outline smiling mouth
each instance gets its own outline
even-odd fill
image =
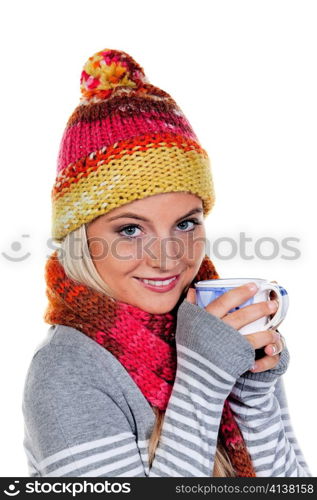
[[[179,275],[175,275],[164,278],[142,278],[138,277],[136,278],[147,283],[155,285],[166,285],[173,281],[174,280],[180,275],[178,274]]]
[[[176,284],[179,280],[179,275],[177,275],[169,279],[152,280],[140,278],[135,277],[142,285],[151,290],[156,291],[168,291],[172,289]]]

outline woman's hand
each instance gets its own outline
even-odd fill
[[[226,292],[206,306],[205,310],[217,317],[237,330],[250,323],[264,316],[269,316],[276,312],[278,304],[275,300],[261,302],[249,305],[230,313],[228,311],[244,303],[257,292],[257,288],[251,289],[248,284],[234,288]],[[262,358],[257,360],[255,367],[251,371],[256,372],[266,371],[273,368],[278,364],[280,357],[279,353],[283,350],[284,346],[283,341],[279,333],[275,329],[271,329],[244,335],[245,339],[256,349],[264,348],[266,355]],[[188,301],[195,304],[195,289],[189,288],[186,299]]]

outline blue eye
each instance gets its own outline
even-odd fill
[[[140,226],[136,224],[131,224],[121,228],[117,231],[116,231],[119,235],[124,236],[129,239],[134,239],[139,236],[141,235],[139,234],[135,234],[135,229],[139,229],[140,231],[142,230]],[[200,225],[202,223],[195,219],[188,219],[178,223],[178,226],[185,225],[192,222],[193,226],[189,228],[191,229],[185,228],[185,230],[181,230],[181,232],[188,232],[194,230],[196,225]],[[121,234],[125,231],[129,233]]]
[[[120,233],[120,236],[123,231],[130,231],[132,229],[133,232],[135,229],[136,228],[140,230],[141,230],[140,226],[136,225],[128,225],[118,231],[119,235]],[[122,235],[125,236],[127,236],[129,238],[134,238],[136,236],[135,233],[131,233],[131,232],[127,234]]]
[[[201,224],[197,219],[188,219],[186,220],[181,222],[177,225],[179,226],[183,224],[186,224],[190,222],[194,224],[194,226],[190,229],[187,231],[194,230],[195,228],[195,226]],[[187,232],[186,230],[185,232]]]

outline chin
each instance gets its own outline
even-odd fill
[[[138,305],[138,307],[145,311],[151,314],[165,314],[171,312],[177,305],[177,308],[184,299],[185,298],[183,294],[179,295],[173,299],[162,301],[162,303],[155,303],[155,300],[153,299],[148,303],[144,303],[143,301],[142,305]]]
[[[148,307],[142,306],[141,309],[146,312],[152,314],[165,314],[171,312],[171,311],[174,307],[175,306],[165,307],[160,307],[162,308],[154,307]]]

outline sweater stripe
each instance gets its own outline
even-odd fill
[[[117,476],[115,477],[144,477],[144,470],[142,466],[143,465],[139,465],[133,469],[130,469],[123,473],[115,475]]]
[[[201,473],[201,469],[194,467],[191,462],[190,464],[189,462],[179,458],[165,449],[164,450],[162,446],[157,450],[156,455],[157,455],[164,458],[166,461],[170,460],[171,463],[177,466],[177,469],[182,469],[188,473],[193,476],[199,476]],[[189,460],[193,457],[187,456],[187,459]]]
[[[187,358],[189,362],[191,358],[197,361],[206,367],[210,369],[211,373],[214,373],[220,376],[226,382],[231,384],[235,384],[235,378],[231,375],[217,366],[207,359],[202,356],[198,353],[179,343],[177,345],[177,353],[183,353],[185,359]],[[178,362],[182,358],[178,356]],[[219,386],[219,382],[217,380],[217,387]]]
[[[195,434],[191,432],[188,432],[182,428],[181,431],[182,442],[189,448],[193,448],[201,453],[204,453],[207,457],[209,450],[209,446],[206,441],[202,441],[200,436]],[[166,420],[164,423],[164,434],[171,439],[175,439],[175,435],[178,431],[176,427],[171,423]]]
[[[83,477],[107,475],[117,475],[116,471],[120,472],[120,469],[128,465],[132,464],[136,464],[140,465],[140,460],[138,454],[134,454],[133,456],[117,461],[112,461],[112,463],[98,467],[85,473],[79,474],[78,478],[79,477]]]
[[[183,371],[179,370],[179,377],[185,382],[187,387],[190,386],[197,389],[205,395],[209,397],[209,402],[211,399],[214,404],[221,404],[222,401],[224,401],[223,395],[226,393],[222,391],[218,391],[218,387],[212,386],[212,384],[210,389],[207,385],[202,383],[194,376],[190,376]]]
[[[191,394],[191,397],[196,406],[202,410],[207,410],[209,415],[213,416],[213,417],[217,418],[218,414],[218,411],[215,411],[214,408],[210,402],[206,401],[206,398],[201,396],[200,394],[193,390]],[[183,381],[175,381],[174,386],[175,391],[177,391],[179,399],[179,400],[183,401],[183,397],[187,394],[188,388],[187,389],[187,384],[182,385]]]
[[[115,456],[120,455],[126,456],[133,449],[133,456],[128,458],[129,462],[136,460],[135,456],[136,456],[135,452],[136,448],[135,443],[131,443],[123,446],[118,446],[117,448],[101,453],[94,454],[84,458],[80,459],[76,459],[76,464],[71,463],[65,466],[55,469],[49,473],[49,476],[59,475],[64,475],[74,470],[74,468],[83,469],[90,466],[100,462],[109,460],[110,459],[112,463]],[[120,459],[117,463],[121,463]]]
[[[184,455],[184,457],[190,457],[203,467],[208,467],[209,465],[209,459],[198,452],[189,447],[188,447],[183,444],[179,444],[178,447],[178,451]],[[172,439],[165,436],[161,439],[162,446],[163,444],[165,448],[168,447],[171,452],[174,449],[175,445],[175,441]]]

